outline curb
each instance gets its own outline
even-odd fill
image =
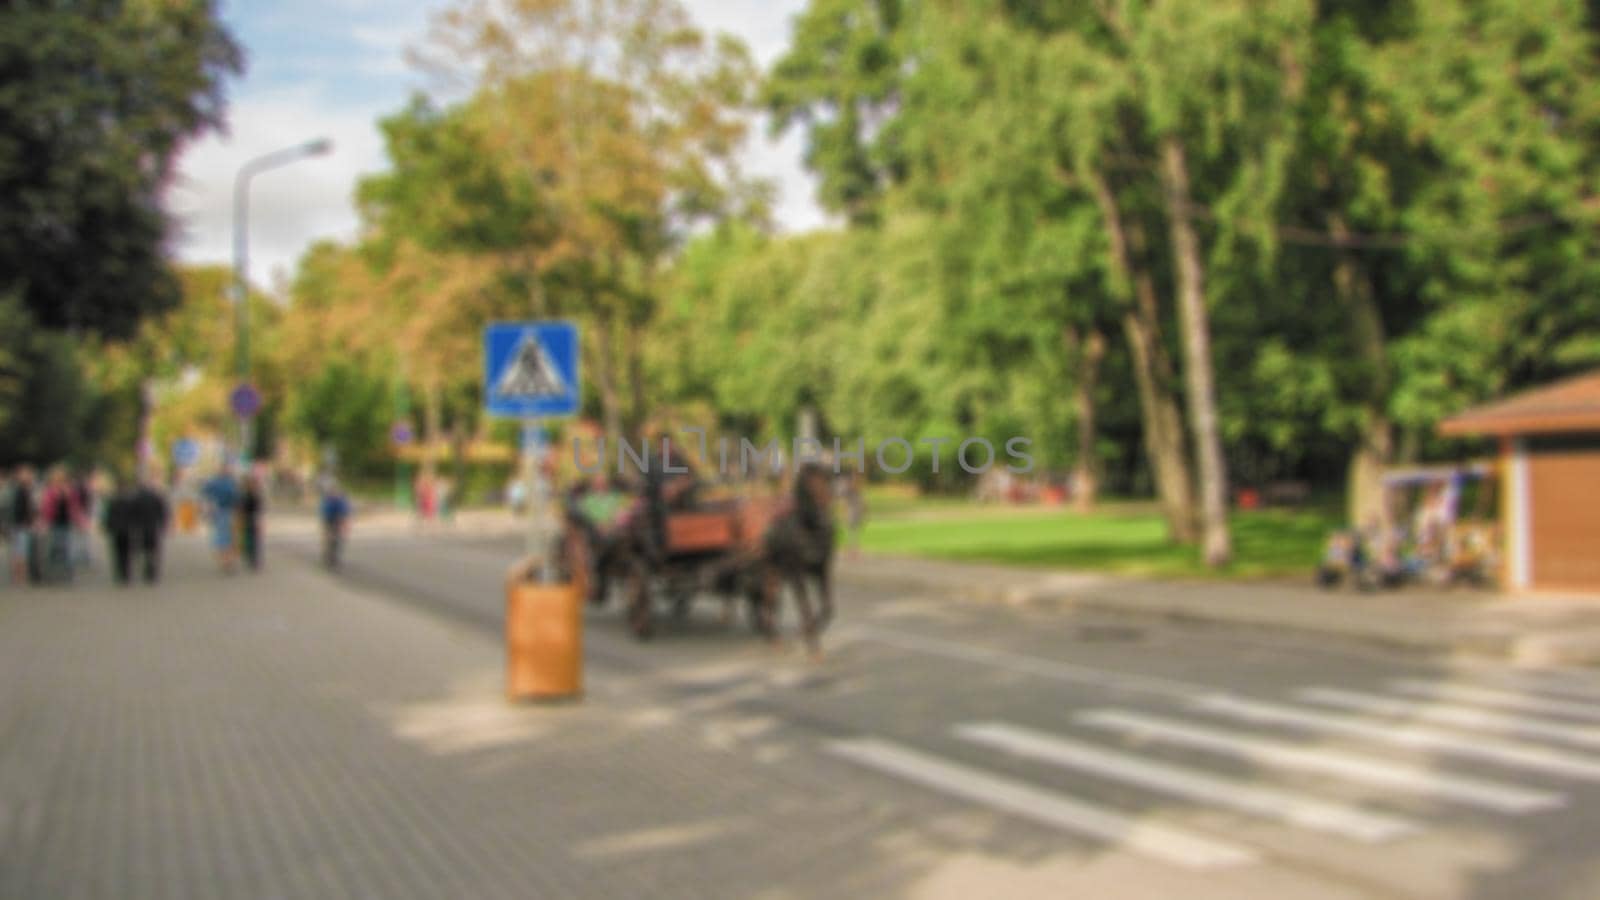
[[[1080,578],[1086,589],[1073,590],[1051,585],[988,585],[933,582],[912,577],[858,572],[839,573],[840,580],[878,588],[921,591],[983,602],[1051,611],[1082,610],[1191,625],[1222,626],[1337,639],[1415,655],[1489,661],[1529,668],[1573,667],[1600,664],[1600,628],[1545,630],[1486,629],[1448,634],[1433,633],[1417,628],[1385,631],[1359,627],[1345,628],[1317,622],[1290,621],[1264,610],[1259,614],[1242,614],[1234,610],[1219,611],[1202,605],[1156,604],[1115,599],[1098,594],[1095,588],[1115,583],[1092,575]]]

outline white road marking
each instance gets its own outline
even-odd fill
[[[1191,702],[1192,709],[1245,721],[1285,725],[1306,730],[1345,734],[1401,746],[1427,749],[1585,780],[1600,781],[1600,759],[1528,744],[1426,727],[1374,721],[1341,714],[1310,711],[1295,707],[1252,700],[1224,693],[1205,695]]]
[[[1425,701],[1389,698],[1381,695],[1323,687],[1313,687],[1296,691],[1294,696],[1305,701],[1377,715],[1410,719],[1468,729],[1481,729],[1523,738],[1549,739],[1591,747],[1600,747],[1600,729],[1466,707],[1433,704]]]
[[[1476,806],[1508,814],[1522,814],[1566,805],[1564,794],[1527,789],[1497,782],[1454,776],[1359,755],[1297,745],[1116,709],[1100,709],[1078,714],[1073,721],[1091,727],[1128,733],[1140,738],[1226,755],[1254,763],[1307,771]]]
[[[1093,774],[1239,812],[1369,843],[1381,842],[1418,832],[1418,826],[1400,819],[1271,788],[1197,772],[1161,762],[1130,757],[1126,753],[1002,723],[970,723],[957,726],[952,730],[964,739],[1000,749],[1022,757]]]
[[[1547,714],[1592,721],[1600,721],[1600,699],[1588,702],[1570,699],[1551,699],[1504,690],[1459,684],[1404,679],[1389,682],[1389,687],[1396,692],[1416,696]]]
[[[1087,684],[1110,688],[1135,690],[1172,697],[1192,697],[1204,692],[1192,684],[1154,677],[1122,673],[1001,650],[996,650],[874,626],[858,625],[849,629],[853,637],[868,640],[902,649],[1074,684]]]
[[[1248,849],[1164,825],[1138,821],[1117,812],[916,751],[896,743],[874,739],[832,741],[826,746],[829,752],[863,766],[1052,827],[1101,840],[1175,865],[1203,869],[1242,865],[1256,862],[1258,854]]]

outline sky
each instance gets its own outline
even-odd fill
[[[292,275],[297,258],[315,240],[353,240],[358,222],[351,195],[359,177],[388,167],[376,121],[402,107],[413,92],[427,88],[427,79],[404,62],[405,49],[422,41],[430,14],[447,0],[223,0],[222,16],[248,55],[245,75],[229,83],[228,133],[203,137],[186,149],[166,202],[181,224],[173,249],[181,263],[226,263],[232,260],[232,183],[240,164],[258,155],[320,137],[332,140],[333,152],[256,175],[251,183],[249,230],[250,276],[257,285],[275,286]],[[814,182],[801,166],[803,139],[793,131],[777,142],[769,139],[764,123],[752,128],[745,161],[747,172],[774,180],[778,187],[777,220],[782,229],[796,232],[825,224],[825,216],[814,203]],[[732,33],[744,40],[759,63],[769,65],[787,45],[791,17],[803,7],[805,0],[683,0],[702,29]]]

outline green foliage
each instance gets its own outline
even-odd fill
[[[169,220],[159,204],[183,141],[222,123],[222,81],[242,67],[241,53],[218,20],[212,0],[93,0],[77,3],[22,0],[7,5],[0,33],[0,195],[8,199],[0,207],[0,290],[17,293],[39,327],[128,336],[143,316],[176,304],[179,290],[164,256]]]
[[[807,164],[817,171],[821,180],[819,199],[826,208],[846,213],[855,222],[872,222],[883,190],[895,178],[901,161],[893,127],[883,127],[900,95],[899,84],[905,60],[897,33],[905,15],[900,0],[814,0],[794,23],[793,46],[776,64],[764,87],[764,100],[773,114],[774,128],[781,130],[804,121],[808,127]]]
[[[1440,418],[1495,395],[1594,364],[1600,356],[1595,140],[1600,118],[1594,23],[1576,0],[1472,3],[1166,2],[1006,4],[952,0],[905,6],[868,0],[814,0],[796,21],[794,42],[769,75],[764,95],[779,127],[804,128],[825,206],[848,215],[854,227],[826,238],[799,237],[725,250],[722,285],[698,271],[683,287],[714,311],[730,306],[774,311],[739,333],[750,362],[729,366],[720,387],[708,373],[683,389],[746,409],[792,410],[794,397],[761,384],[809,379],[830,422],[880,423],[921,435],[953,427],[1007,427],[1045,435],[1051,459],[1062,462],[1073,424],[1065,403],[1076,376],[1062,330],[1093,326],[1114,334],[1130,288],[1113,263],[1091,182],[1106,179],[1126,220],[1141,229],[1151,247],[1135,260],[1153,276],[1169,341],[1177,332],[1166,304],[1174,283],[1157,162],[1160,140],[1174,135],[1188,151],[1207,284],[1222,430],[1231,467],[1247,481],[1337,474],[1379,414],[1403,430],[1402,453],[1452,453],[1430,435]],[[1107,458],[1136,459],[1137,423],[1114,419],[1133,391],[1122,346],[1106,362]],[[777,262],[793,254],[829,276],[794,296],[809,270]],[[1374,304],[1376,330],[1359,327],[1361,297]],[[750,290],[731,288],[751,265]]]
[[[440,110],[430,99],[419,95],[403,110],[380,121],[392,168],[388,172],[363,179],[357,197],[364,217],[374,229],[380,245],[392,251],[392,242],[408,236],[427,249],[488,251],[531,250],[547,245],[556,237],[552,213],[538,200],[538,173],[508,172],[492,153],[485,137],[470,119],[471,109],[464,107]]]
[[[1321,0],[995,3],[988,0],[811,0],[759,94],[777,129],[802,129],[823,205],[845,219],[843,229],[776,237],[762,226],[760,191],[732,167],[749,91],[748,57],[693,30],[677,3],[457,2],[433,46],[474,80],[455,104],[419,99],[382,123],[394,169],[363,184],[364,245],[314,250],[297,279],[280,372],[311,372],[290,421],[319,435],[356,427],[367,393],[334,402],[332,381],[404,379],[425,401],[427,428],[474,427],[477,329],[489,318],[568,315],[584,325],[587,401],[613,428],[666,407],[758,438],[791,438],[802,410],[816,410],[825,438],[1031,437],[1041,467],[1104,466],[1111,489],[1149,488],[1150,453],[1186,456],[1189,431],[1160,447],[1140,440],[1152,419],[1139,387],[1182,398],[1179,344],[1178,273],[1198,271],[1211,347],[1184,365],[1211,367],[1226,461],[1235,482],[1342,479],[1358,449],[1392,425],[1402,457],[1456,452],[1431,436],[1437,421],[1469,404],[1600,362],[1599,76],[1594,24],[1577,0],[1325,3]],[[1077,396],[1094,373],[1095,425],[1080,461]],[[1165,165],[1174,149],[1186,160],[1187,197],[1180,203]],[[1085,368],[1089,333],[1107,339],[1097,372]],[[1242,554],[1272,532],[1240,520]],[[1185,224],[1197,234],[1195,253],[1178,250]],[[382,408],[362,427],[381,440]]]
[[[67,337],[35,327],[18,297],[0,294],[0,466],[23,462],[46,464],[62,461],[85,462],[92,460],[99,438],[110,424],[104,417],[104,401],[100,392],[85,378],[77,350]]]
[[[341,471],[370,474],[386,464],[388,429],[392,412],[392,385],[390,381],[346,360],[333,359],[328,361],[301,381],[287,413],[289,424],[312,439],[318,448],[331,448],[336,451]]]

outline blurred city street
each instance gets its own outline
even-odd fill
[[[668,0],[20,0],[0,6],[0,773],[0,898],[1062,898],[1587,900],[1600,892],[1600,2]]]
[[[585,697],[574,704],[510,705],[502,698],[501,575],[520,547],[509,535],[374,533],[353,541],[341,576],[316,568],[312,541],[286,526],[260,575],[220,575],[190,539],[175,540],[168,585],[113,589],[99,572],[70,587],[0,594],[0,897],[658,896],[970,896],[1581,897],[1600,875],[1588,838],[1600,820],[1600,674],[1440,662],[1300,633],[1043,609],[845,581],[823,662],[757,642],[709,601],[647,643],[632,641],[613,608],[588,613]]]

